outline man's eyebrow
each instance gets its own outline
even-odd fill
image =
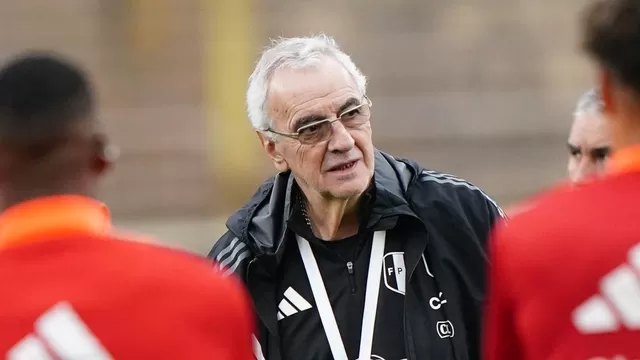
[[[579,147],[574,145],[570,143],[567,143],[567,146],[570,152],[577,152],[577,153],[581,152],[580,148]]]
[[[325,115],[316,114],[313,114],[309,115],[303,116],[294,121],[294,128],[293,126],[294,131],[298,131],[302,126],[316,122],[327,119]]]
[[[355,106],[360,105],[360,100],[354,97],[350,97],[352,98],[347,99],[343,105],[339,108],[338,113],[338,114],[342,114],[345,111]]]
[[[602,147],[592,148],[590,152],[593,157],[606,157],[611,152],[611,148],[608,146],[600,146]]]
[[[305,125],[320,121],[327,119],[326,115],[314,114],[303,116],[294,121],[294,125],[293,129],[296,131],[301,127]],[[360,105],[360,100],[354,97],[351,97],[344,102],[340,107],[338,111],[338,115],[351,108],[355,106]]]

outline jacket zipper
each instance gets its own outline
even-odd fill
[[[348,276],[351,292],[351,294],[355,294],[357,289],[356,288],[355,278],[354,275],[353,262],[350,261],[346,263],[346,264],[348,272]]]

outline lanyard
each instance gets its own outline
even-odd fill
[[[324,283],[308,240],[296,235],[296,237],[300,252],[325,333],[334,359],[339,360],[348,360],[345,347],[343,343]],[[375,231],[373,238],[372,247],[367,279],[359,355],[360,360],[371,359],[375,321],[377,309],[385,243],[386,231]]]

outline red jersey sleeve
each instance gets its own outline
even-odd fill
[[[253,351],[253,342],[252,340],[255,328],[255,321],[251,301],[242,284],[239,280],[232,276],[220,279],[215,286],[211,286],[209,310],[209,335],[213,338],[217,337],[226,341],[217,343],[224,347],[219,350],[219,354],[225,353],[227,356],[218,355],[218,358],[244,360],[256,360]]]
[[[485,319],[483,353],[483,360],[510,360],[521,359],[523,355],[520,348],[515,325],[515,315],[509,283],[509,269],[505,261],[508,257],[506,245],[513,241],[512,236],[508,231],[508,225],[501,224],[492,235],[490,242],[490,266],[488,284],[489,289],[486,306]]]
[[[234,359],[245,360],[254,360],[255,358],[253,351],[253,336],[255,329],[255,320],[253,314],[253,308],[249,297],[240,282],[233,278],[228,279],[235,288],[235,299],[231,299],[230,304],[230,309],[235,312],[235,321],[230,323],[229,335],[231,343],[237,344],[235,350]]]

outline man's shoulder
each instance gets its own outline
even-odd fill
[[[640,191],[635,191],[637,178],[618,176],[611,176],[579,184],[561,183],[551,187],[523,202],[527,206],[511,219],[509,229],[516,229],[534,227],[533,223],[540,225],[541,221],[549,226],[537,226],[542,231],[549,231],[553,224],[565,225],[554,228],[556,230],[582,224],[589,219],[596,218],[601,219],[596,223],[601,223],[608,217],[615,216],[622,209],[627,200],[631,204],[631,199],[640,198]]]
[[[219,270],[224,274],[227,275],[234,272],[237,274],[242,276],[244,272],[244,268],[253,256],[253,252],[248,245],[231,231],[227,231],[223,236],[218,239],[208,254],[208,257],[215,262],[215,268]]]
[[[518,212],[511,215],[508,222],[496,229],[496,236],[503,250],[513,254],[522,252],[522,257],[539,252],[546,252],[552,249],[554,253],[560,252],[564,253],[564,246],[569,251],[575,241],[581,240],[572,238],[572,232],[581,228],[591,216],[584,216],[593,212],[593,208],[588,206],[591,197],[597,189],[590,184],[576,187],[568,183],[559,183],[530,198],[520,202]]]
[[[149,302],[162,303],[180,298],[182,302],[197,304],[206,301],[218,302],[219,293],[242,293],[242,288],[235,279],[226,278],[219,272],[215,270],[211,261],[192,253],[149,243],[142,243],[125,238],[100,235],[45,241],[1,252],[3,261],[0,267],[0,279],[5,280],[12,277],[23,279],[21,286],[37,288],[41,284],[52,281],[64,284],[56,292],[63,292],[70,288],[82,289],[101,297],[108,303],[127,298],[136,301],[141,297],[150,296]],[[46,259],[42,261],[42,255],[47,255]]]
[[[590,202],[593,196],[599,193],[602,186],[600,182],[587,183],[580,185],[575,185],[568,182],[562,182],[553,185],[546,189],[520,202],[518,206],[518,212],[513,215],[510,219],[508,227],[510,231],[518,231],[527,229],[530,227],[546,231],[544,226],[539,226],[542,224],[551,225],[557,222],[559,223],[568,224],[573,221],[581,221],[580,211],[583,204]]]
[[[107,236],[96,240],[100,242],[100,246],[94,249],[102,257],[111,254],[112,260],[128,264],[128,273],[135,273],[138,281],[146,283],[158,282],[161,286],[179,288],[189,291],[197,291],[201,288],[206,294],[206,289],[220,287],[225,288],[229,287],[227,279],[214,269],[213,262],[203,257],[185,250],[169,247],[153,243],[136,241],[137,237],[129,239],[118,234],[117,236]]]
[[[477,199],[488,199],[493,202],[482,189],[471,182],[467,180],[455,175],[426,168],[412,160],[404,158],[396,157],[383,153],[381,153],[397,174],[399,181],[406,189],[407,196],[430,200],[467,201]]]
[[[159,304],[177,299],[185,306],[189,306],[195,310],[201,310],[203,315],[217,316],[216,314],[207,310],[223,306],[229,310],[234,309],[240,304],[244,304],[246,296],[242,283],[236,276],[229,276],[216,267],[210,259],[183,250],[145,243],[131,243],[121,242],[122,249],[117,252],[128,254],[130,263],[137,259],[138,263],[131,266],[128,272],[135,281],[124,280],[131,286],[137,286],[141,289],[163,289],[156,292],[157,302]]]
[[[497,203],[481,188],[473,183],[455,175],[428,169],[422,169],[419,173],[414,183],[414,187],[410,192],[411,198],[423,202],[434,203],[466,213],[470,211],[493,212],[500,216],[505,217],[504,213]]]
[[[430,169],[422,169],[417,176],[417,183],[432,190],[452,194],[462,194],[464,195],[471,194],[475,195],[484,194],[483,190],[471,182],[465,179],[455,175]]]

